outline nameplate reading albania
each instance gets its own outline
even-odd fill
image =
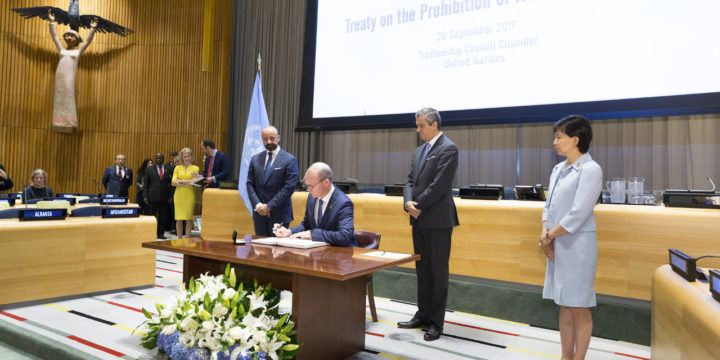
[[[103,208],[101,214],[102,218],[116,218],[135,217],[139,217],[139,208]]]
[[[39,220],[64,220],[67,216],[67,209],[25,209],[18,211],[18,217],[20,221]]]

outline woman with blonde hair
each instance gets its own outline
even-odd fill
[[[175,209],[176,230],[178,238],[182,238],[183,232],[183,227],[185,230],[185,236],[189,238],[192,227],[193,212],[195,203],[195,190],[192,184],[192,180],[200,176],[198,167],[192,164],[193,158],[193,153],[191,149],[187,148],[183,148],[179,153],[182,163],[176,166],[174,170],[171,185],[176,187],[175,193],[173,198]],[[183,221],[186,221],[184,228]]]

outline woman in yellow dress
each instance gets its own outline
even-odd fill
[[[179,155],[183,163],[176,166],[174,170],[171,184],[176,188],[173,200],[175,208],[176,229],[178,238],[182,238],[183,232],[183,221],[186,221],[185,226],[185,236],[189,239],[192,228],[193,213],[195,202],[195,188],[191,184],[193,179],[199,177],[199,168],[192,164],[193,158],[192,150],[188,148],[183,148]]]

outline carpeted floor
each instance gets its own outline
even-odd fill
[[[60,358],[95,359],[160,359],[156,350],[147,350],[139,346],[140,334],[132,332],[144,319],[140,308],[154,309],[154,304],[177,293],[182,276],[182,257],[176,254],[157,251],[156,280],[155,288],[120,292],[0,311],[0,356],[16,359]],[[424,332],[419,329],[398,329],[395,322],[410,319],[416,308],[414,304],[382,298],[375,298],[380,322],[374,324],[367,313],[366,350],[351,357],[355,359],[553,359],[560,359],[559,332],[522,324],[465,313],[448,312],[443,336],[435,342],[426,342],[422,339]],[[650,347],[593,337],[587,359],[650,359]],[[284,292],[280,311],[289,312],[291,308],[291,293]],[[10,345],[3,347],[2,342]]]

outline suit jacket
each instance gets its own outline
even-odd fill
[[[419,203],[415,206],[422,211],[417,220],[410,216],[410,224],[425,229],[436,229],[449,228],[459,225],[457,214],[452,194],[452,183],[458,164],[458,148],[452,141],[442,134],[430,149],[421,168],[420,163],[424,148],[424,144],[416,149],[413,154],[410,170],[404,188],[404,202],[413,201]]]
[[[106,168],[102,178],[102,182],[108,193],[109,194],[117,195],[121,197],[128,197],[128,188],[132,185],[133,177],[132,169],[124,166],[124,175],[122,179],[119,179],[116,172],[116,167],[117,166],[113,165]]]
[[[8,178],[6,179],[4,179],[0,178],[0,191],[3,190],[11,189],[13,186],[14,185],[12,179],[11,179],[8,174]],[[0,164],[0,170],[5,170],[3,164]]]
[[[315,204],[318,199],[313,198],[309,193],[308,196],[304,220],[301,224],[290,229],[292,233],[303,232],[301,231],[311,230],[313,240],[326,242],[334,246],[350,246],[355,247],[357,244],[353,234],[354,230],[353,220],[354,212],[353,204],[349,197],[337,188],[335,187],[319,225],[315,222],[314,213]]]
[[[210,177],[215,176],[215,182],[210,183],[208,187],[213,188],[219,188],[219,182],[228,180],[229,176],[230,168],[230,163],[228,155],[218,150],[215,155],[215,159],[213,160],[213,164],[212,171]],[[211,156],[205,156],[205,163],[202,175],[207,177],[208,167],[210,166],[210,162]]]
[[[161,179],[156,165],[151,165],[146,168],[143,183],[143,196],[151,202],[168,202],[170,194],[171,185],[171,181],[173,174],[173,170],[171,164],[163,164],[163,176]]]
[[[246,185],[252,208],[254,209],[258,203],[263,203],[269,206],[271,214],[269,221],[276,223],[290,223],[293,219],[291,198],[298,182],[299,172],[297,161],[295,157],[281,148],[277,156],[272,165],[272,170],[266,179],[264,166],[267,155],[267,151],[260,152],[251,158]],[[254,212],[252,216],[261,216]]]

